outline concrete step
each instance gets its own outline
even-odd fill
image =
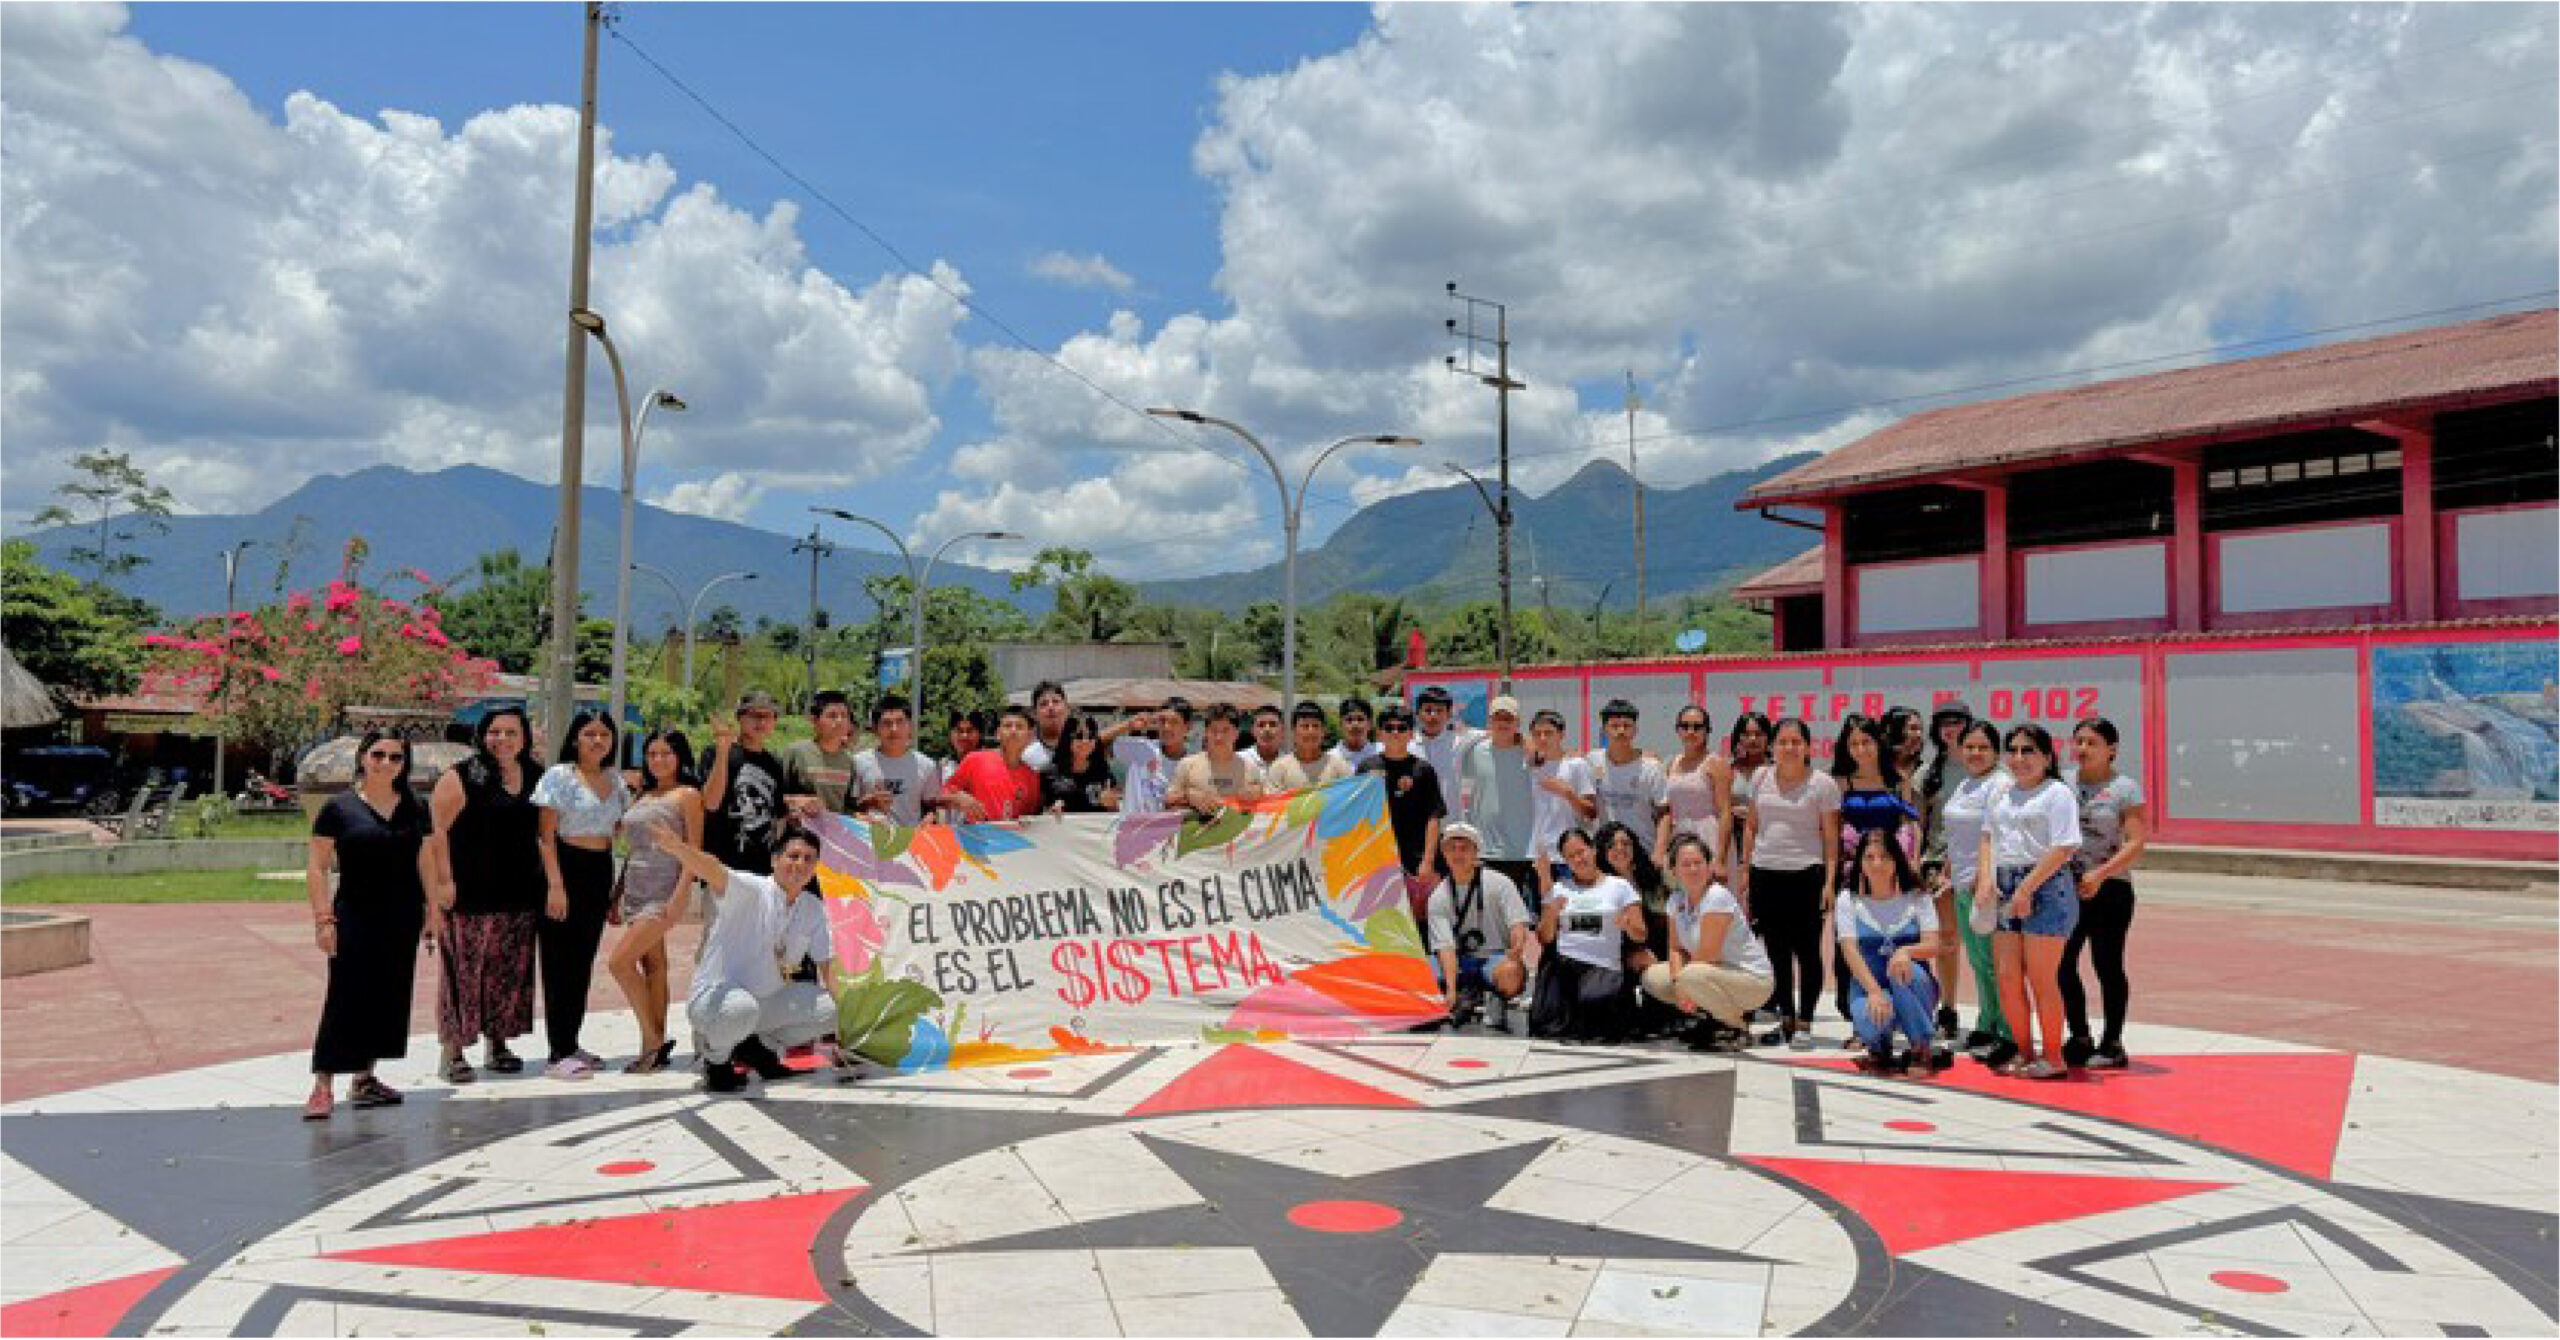
[[[2155,843],[2147,846],[2137,868],[2137,879],[2141,869],[2241,876],[2340,881],[2426,887],[2524,892],[2560,896],[2560,868],[2543,862],[2391,855],[2372,853],[2164,845]]]

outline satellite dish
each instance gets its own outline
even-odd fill
[[[1675,640],[1675,648],[1682,653],[1695,653],[1702,649],[1707,641],[1707,635],[1704,630],[1692,629],[1682,632]]]

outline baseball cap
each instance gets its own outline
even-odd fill
[[[1454,839],[1462,839],[1478,846],[1482,845],[1480,834],[1474,826],[1464,821],[1449,824],[1443,827],[1440,834],[1440,840],[1444,843]]]
[[[1515,697],[1505,695],[1493,698],[1488,705],[1488,717],[1499,715],[1510,715],[1516,719],[1519,715],[1519,704]]]
[[[741,695],[736,710],[741,713],[750,712],[779,712],[778,700],[769,692],[761,689],[750,689]]]
[[[1452,697],[1446,688],[1435,684],[1422,688],[1416,698],[1416,706],[1433,705],[1449,706],[1453,704]]]

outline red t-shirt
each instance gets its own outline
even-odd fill
[[[1038,809],[1038,775],[1028,766],[1016,764],[1008,768],[999,749],[981,749],[968,755],[942,784],[945,791],[962,790],[974,797],[982,808],[984,820],[1013,820]]]

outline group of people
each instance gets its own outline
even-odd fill
[[[510,1043],[531,1031],[539,980],[548,1076],[579,1080],[604,1065],[581,1039],[598,954],[634,1010],[642,1040],[623,1071],[648,1074],[672,1064],[670,931],[700,890],[712,914],[684,1001],[708,1088],[719,1092],[791,1074],[782,1053],[812,1046],[821,1072],[835,1066],[832,941],[814,879],[823,844],[805,820],[828,811],[897,823],[1011,821],[1037,814],[1199,810],[1378,773],[1410,901],[1456,1018],[1526,1009],[1533,1034],[1605,1040],[1678,1029],[1702,1049],[1748,1046],[1754,1011],[1770,1026],[1758,1042],[1809,1048],[1828,945],[1838,1009],[1865,1064],[1945,1066],[1955,1039],[1955,998],[1969,962],[1980,1002],[1966,1048],[1986,1064],[2041,1078],[2077,1065],[2122,1066],[2132,866],[2144,846],[2142,789],[2116,766],[2117,732],[2101,717],[2075,728],[2070,781],[2042,727],[1995,728],[1958,707],[1844,719],[1828,770],[1816,766],[1808,724],[1745,714],[1717,748],[1704,709],[1682,708],[1674,757],[1637,747],[1638,710],[1621,700],[1602,707],[1603,749],[1570,751],[1563,717],[1495,697],[1482,731],[1463,725],[1443,688],[1400,702],[1239,710],[1175,701],[1105,728],[1071,710],[1061,685],[1041,683],[1026,707],[951,716],[946,760],[923,753],[911,704],[887,694],[871,709],[872,748],[856,750],[852,705],[839,692],[814,695],[810,738],[770,750],[780,708],[762,691],[745,694],[700,759],[681,730],[650,734],[636,776],[623,773],[617,726],[599,712],[572,719],[566,760],[541,768],[524,711],[500,707],[477,723],[471,754],[417,798],[405,739],[380,730],[362,738],[357,783],[316,815],[306,873],[317,947],[329,963],[305,1117],[329,1117],[341,1075],[357,1108],[400,1103],[375,1068],[404,1054],[419,944],[436,958],[440,1074],[455,1085],[526,1069]],[[2085,946],[2099,980],[2105,1032],[2092,1040],[2078,966]]]

